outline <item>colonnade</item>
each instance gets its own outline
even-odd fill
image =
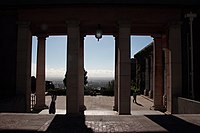
[[[67,21],[67,29],[66,31],[68,36],[67,45],[67,102],[67,106],[66,113],[78,113],[83,112],[85,108],[84,103],[84,38],[81,34],[80,29],[80,22],[76,21]],[[115,36],[115,52],[115,100],[114,104],[113,109],[118,111],[119,115],[130,115],[130,46],[131,24],[125,21],[120,21],[118,24],[118,32]],[[168,65],[167,72],[167,89],[166,93],[167,97],[167,109],[171,112],[177,112],[177,99],[174,97],[181,94],[181,72],[181,50],[180,25],[176,24],[177,25],[173,25],[169,27],[168,45],[165,49],[167,57],[165,61]],[[31,45],[32,41],[31,38],[32,36],[29,23],[19,23],[18,30],[17,64],[17,71],[16,92],[24,96],[26,102],[22,104],[24,111],[28,112],[30,111],[31,69]],[[152,59],[153,61],[152,78],[153,82],[148,87],[150,91],[153,90],[154,106],[155,109],[159,109],[163,107],[163,86],[164,82],[163,77],[163,63],[161,54],[163,49],[162,50],[163,39],[159,37],[155,37],[155,44],[153,47],[153,55]],[[37,98],[36,107],[41,108],[45,106],[45,95],[44,90],[45,78],[45,41],[46,35],[38,35],[38,51],[37,74],[37,88],[36,92]],[[152,82],[150,78],[148,82]]]
[[[145,57],[145,84],[144,95],[147,96],[152,99],[153,97],[153,52],[152,54],[153,50],[152,50],[151,54],[150,52],[148,56],[149,57]]]
[[[151,98],[153,98],[153,104],[152,109],[157,110],[163,111],[167,110],[167,111],[172,113],[176,113],[178,112],[177,107],[178,109],[177,97],[182,95],[181,94],[182,82],[181,76],[182,78],[182,72],[181,45],[181,37],[180,24],[174,24],[169,27],[169,36],[165,35],[153,36],[154,38],[153,48],[152,52],[153,52],[150,56],[145,58],[145,86],[144,95],[148,95]]]
[[[144,95],[149,97],[153,99],[153,106],[150,108],[156,110],[165,111],[167,106],[166,96],[167,94],[167,90],[170,90],[170,80],[169,76],[171,72],[170,71],[170,66],[169,62],[170,58],[169,53],[170,55],[170,51],[167,45],[166,35],[154,36],[154,42],[150,44],[148,48],[145,48],[149,50],[145,52],[144,53],[144,57],[145,70],[144,68],[145,84]],[[141,55],[140,55],[138,56],[143,56]]]
[[[84,102],[84,96],[83,89],[84,89],[83,85],[84,79],[83,75],[84,71],[83,58],[83,39],[80,35],[80,30],[79,23],[74,21],[71,21],[67,23],[68,46],[67,67],[67,113],[76,113],[81,112],[85,109]],[[130,24],[128,23],[119,23],[119,33],[117,37],[116,38],[116,61],[117,71],[115,71],[117,76],[115,76],[118,84],[116,85],[118,89],[117,88],[117,93],[115,97],[117,99],[115,103],[118,106],[116,107],[120,115],[121,114],[130,114],[130,30]]]

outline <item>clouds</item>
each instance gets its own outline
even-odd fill
[[[47,65],[45,71],[45,75],[47,79],[50,78],[64,78],[66,71],[66,69],[64,68],[54,68],[50,66]],[[36,64],[32,63],[32,69],[31,74],[32,76],[36,76]]]
[[[97,70],[87,70],[88,74],[88,77],[114,77],[114,71],[113,70],[99,69]]]
[[[36,76],[36,65],[37,64],[33,63],[31,65],[31,76]]]
[[[46,78],[46,79],[53,78],[64,78],[66,72],[66,68],[55,68],[47,65],[46,68],[45,72]],[[85,70],[88,72],[87,75],[90,78],[95,77],[99,77],[99,78],[103,77],[107,77],[111,78],[114,77],[114,72],[113,70],[105,69],[96,69],[98,70],[93,69],[91,70]],[[36,76],[36,64],[32,63],[32,70],[31,74],[32,76]]]
[[[52,68],[47,66],[46,71],[46,78],[64,78],[66,72],[65,68]]]

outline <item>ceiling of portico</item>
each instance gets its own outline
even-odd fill
[[[67,30],[66,21],[74,20],[80,22],[81,33],[86,35],[90,34],[94,34],[99,23],[103,30],[103,34],[116,34],[118,31],[118,22],[124,20],[130,22],[131,26],[131,34],[158,34],[164,32],[169,24],[175,22],[180,22],[181,18],[180,14],[180,10],[176,8],[169,8],[165,7],[165,8],[158,7],[126,6],[95,6],[97,7],[91,6],[69,6],[71,7],[53,8],[32,8],[19,10],[19,21],[27,21],[31,22],[31,28],[33,35],[42,32],[40,27],[45,24],[48,27],[46,33],[50,35],[65,35]]]
[[[0,7],[2,6],[6,7],[5,6],[9,7],[16,6],[34,6],[38,5],[47,6],[53,5],[53,6],[57,5],[61,5],[78,4],[99,4],[97,5],[104,4],[116,4],[120,5],[125,4],[144,5],[164,5],[200,5],[198,1],[199,0],[2,0],[0,3]]]

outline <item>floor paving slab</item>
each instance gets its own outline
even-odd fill
[[[37,114],[21,113],[0,113],[0,130],[1,132],[10,131],[44,131],[46,130],[48,126],[51,122],[54,119],[55,115],[41,115]]]
[[[196,114],[162,115],[119,115],[75,115],[71,114],[63,115],[50,115],[28,114],[24,114],[4,113],[0,113],[0,132],[2,133],[6,132],[7,133],[15,132],[30,133],[34,132],[57,133],[92,133],[113,132],[120,133],[125,132],[132,133],[137,132],[141,133],[141,132],[145,133],[150,132],[167,132],[171,133],[184,132],[200,133],[200,115]]]
[[[138,96],[138,103],[131,103],[131,115],[118,115],[117,111],[112,111],[113,101],[113,97],[107,97],[103,100],[101,96],[96,97],[92,97],[88,96],[86,99],[87,110],[85,111],[85,115],[66,114],[65,105],[63,105],[63,101],[67,97],[59,97],[57,101],[57,108],[56,114],[48,114],[48,109],[44,110],[38,114],[28,113],[0,113],[0,133],[63,133],[107,133],[111,132],[116,133],[138,133],[145,133],[154,132],[159,133],[167,132],[172,133],[183,132],[200,133],[200,114],[176,114],[172,115],[164,113],[158,111],[150,110],[150,108],[152,105],[152,101],[142,96]],[[104,100],[108,101],[106,105],[102,104],[106,101]],[[96,106],[97,102],[98,102],[100,106]]]

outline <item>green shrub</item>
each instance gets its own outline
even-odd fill
[[[63,95],[66,96],[66,89],[49,89],[47,95],[50,95],[55,94],[59,96]]]
[[[138,94],[139,94],[140,90],[139,88],[138,88],[136,83],[132,81],[131,84],[131,96],[133,93]]]
[[[106,89],[101,91],[101,95],[106,96],[114,96],[114,90]]]
[[[90,95],[90,90],[84,90],[84,95]]]

